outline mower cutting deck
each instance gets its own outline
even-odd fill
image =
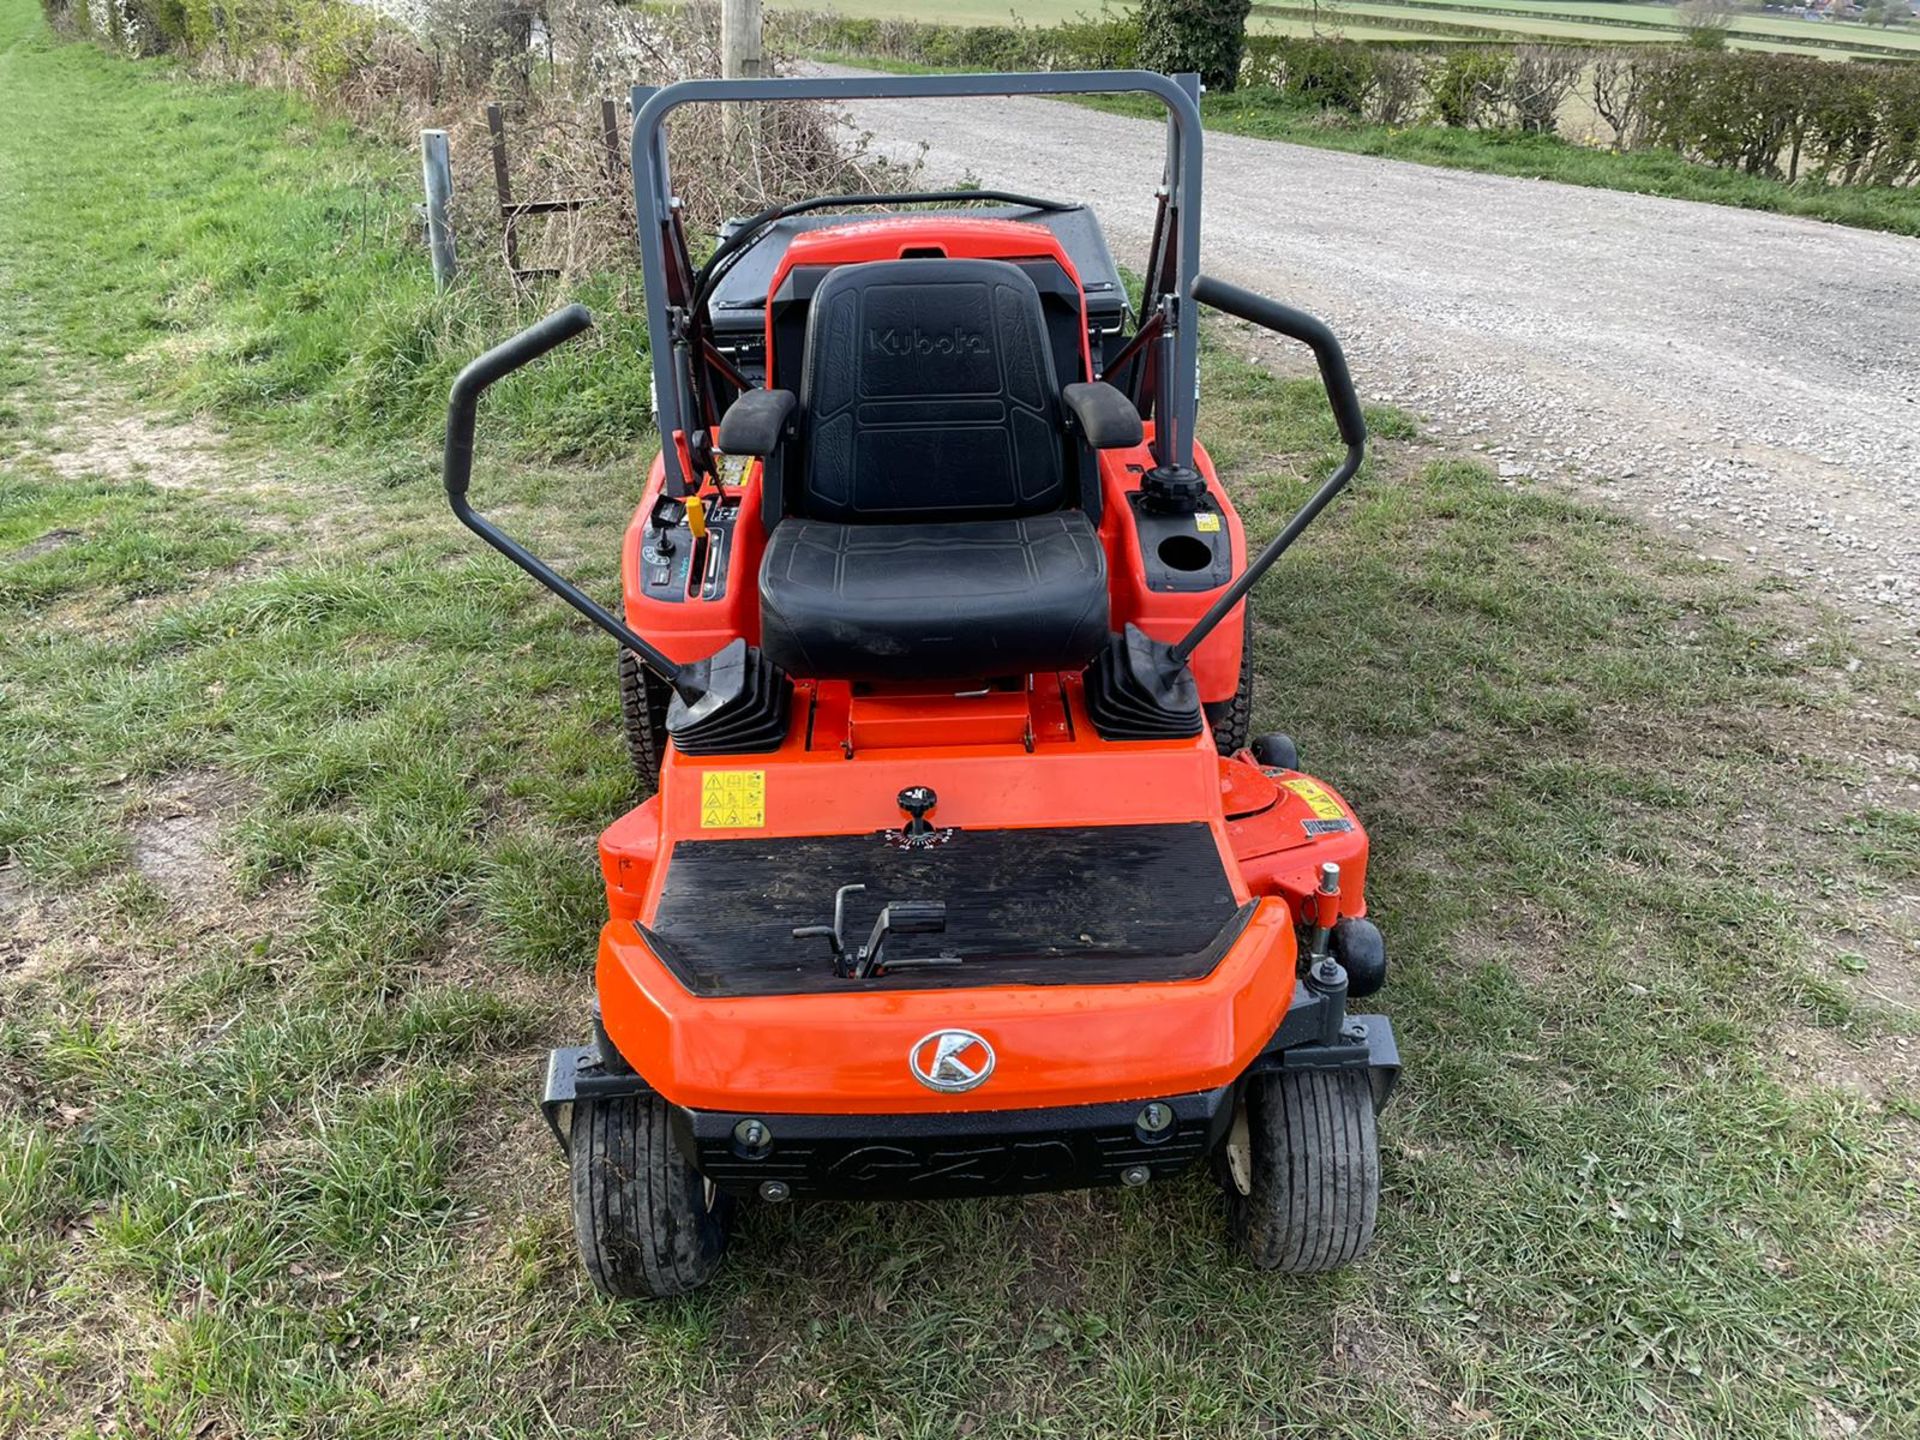
[[[1298,1272],[1339,1266],[1370,1244],[1379,1184],[1374,1120],[1399,1071],[1391,1026],[1347,1007],[1385,981],[1385,950],[1365,908],[1366,835],[1343,798],[1301,771],[1290,740],[1246,735],[1252,700],[1246,593],[1359,467],[1366,431],[1337,341],[1317,320],[1198,274],[1199,126],[1191,77],[1106,73],[685,83],[654,92],[637,113],[632,148],[662,449],[625,539],[622,614],[609,614],[467,504],[476,404],[487,386],[590,325],[572,306],[475,361],[455,384],[447,437],[446,487],[461,520],[621,643],[621,695],[635,768],[655,794],[607,828],[600,847],[610,915],[600,937],[593,1041],[552,1053],[543,1105],[572,1167],[575,1228],[593,1282],[617,1296],[671,1295],[703,1283],[720,1259],[736,1201],[984,1194],[1159,1181],[1208,1159],[1224,1187],[1233,1232],[1256,1265]],[[851,96],[1111,92],[1155,94],[1169,109],[1168,169],[1138,324],[1090,211],[995,191],[821,198],[735,222],[703,267],[693,265],[666,169],[663,122],[684,103]],[[1193,427],[1198,306],[1219,308],[1313,347],[1348,451],[1344,463],[1257,557]]]

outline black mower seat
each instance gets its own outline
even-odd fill
[[[841,266],[822,280],[811,304],[798,409],[797,471],[787,477],[788,514],[772,529],[761,572],[762,651],[794,674],[820,679],[963,679],[1082,667],[1109,634],[1105,553],[1079,499],[1079,453],[1069,436],[1044,313],[1034,282],[1016,265],[996,260],[918,258]]]
[[[761,571],[762,651],[793,673],[814,678],[916,680],[1007,675],[1082,668],[1100,648],[1108,634],[1108,594],[1102,546],[1089,519],[1080,511],[1060,511],[1021,518],[929,524],[851,525],[795,518],[783,522],[771,535]]]

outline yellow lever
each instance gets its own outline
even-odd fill
[[[685,502],[685,511],[687,523],[692,536],[696,539],[704,538],[707,533],[707,527],[704,502],[701,496],[695,495],[687,498]]]

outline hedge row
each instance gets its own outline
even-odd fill
[[[1834,63],[1793,55],[1641,45],[1617,49],[1546,45],[1418,47],[1251,34],[1238,77],[1241,87],[1274,93],[1284,101],[1395,127],[1421,123],[1544,134],[1558,133],[1561,105],[1577,87],[1586,86],[1611,144],[1618,149],[1668,148],[1698,162],[1761,176],[1841,184],[1908,185],[1920,182],[1920,63]],[[1029,70],[1132,67],[1142,63],[1141,26],[1132,13],[1109,10],[1096,17],[1052,27],[954,25],[809,13],[781,15],[801,47],[866,55],[950,68]]]
[[[253,68],[272,68],[276,79],[295,81],[292,87],[324,96],[377,83],[393,89],[393,68],[424,69],[418,51],[404,31],[356,0],[42,0],[42,7],[54,29],[90,38],[127,55],[176,54],[217,59],[243,78],[255,78]],[[410,75],[405,78],[418,89],[427,85]]]
[[[1708,53],[1681,51],[1643,62],[1643,133],[1634,141],[1672,149],[1707,164],[1790,180],[1806,177],[1829,183],[1903,186],[1920,183],[1920,64],[1837,64],[1804,57],[1746,52]]]

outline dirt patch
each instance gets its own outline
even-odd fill
[[[1800,1026],[1786,1029],[1779,1037],[1779,1069],[1785,1082],[1799,1089],[1815,1086],[1846,1091],[1861,1098],[1876,1113],[1920,1095],[1920,1038],[1903,1034],[1875,1034],[1856,1039],[1836,1031]]]
[[[82,537],[81,532],[67,529],[55,529],[13,551],[9,559],[13,561],[24,561],[56,551]]]
[[[1460,1417],[1461,1400],[1449,1400],[1449,1393],[1437,1381],[1415,1342],[1394,1330],[1380,1317],[1336,1315],[1321,1372],[1331,1378],[1352,1381],[1370,1391],[1401,1394],[1419,1408],[1429,1428],[1438,1434]]]
[[[21,866],[9,861],[0,865],[0,980],[22,980],[30,978],[44,967],[49,957],[46,944],[50,928],[42,905],[27,888]]]
[[[164,424],[138,412],[111,414],[84,402],[70,406],[65,420],[47,433],[54,448],[43,458],[56,473],[68,479],[96,476],[116,480],[143,479],[163,489],[188,489],[220,476],[226,464],[219,453],[219,436],[200,420]]]
[[[217,849],[224,816],[244,802],[244,791],[236,782],[215,772],[195,772],[174,778],[132,825],[131,858],[135,870],[177,905],[199,903],[230,890],[230,871]]]
[[[1836,932],[1829,962],[1821,968],[1828,977],[1845,985],[1855,996],[1877,1011],[1920,1012],[1920,942],[1914,919],[1915,897],[1895,895],[1862,897],[1851,927]]]

